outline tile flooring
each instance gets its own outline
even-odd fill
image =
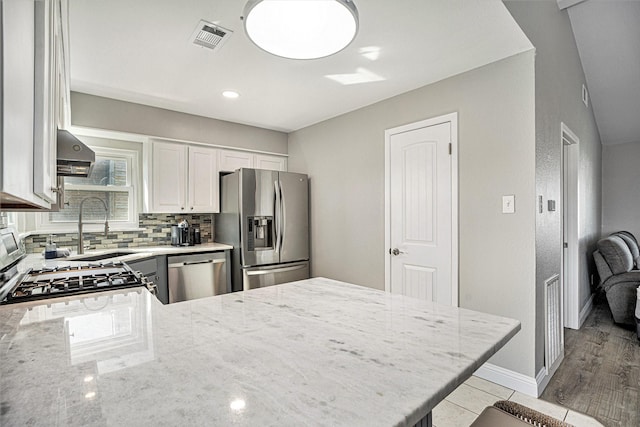
[[[511,400],[559,419],[578,427],[602,427],[602,425],[594,419],[582,414],[565,408],[515,391],[474,376],[473,376],[464,383],[443,400],[432,412],[434,427],[456,427],[469,426],[482,411],[485,407],[490,406],[498,400]]]

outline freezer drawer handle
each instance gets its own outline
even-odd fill
[[[187,262],[170,264],[167,266],[170,268],[182,267],[184,266],[200,264],[213,263],[223,263],[226,261],[223,259],[214,259],[210,260],[207,260],[191,262]]]
[[[248,276],[254,276],[271,274],[278,273],[293,271],[305,268],[306,265],[299,265],[297,266],[288,267],[282,268],[265,270],[247,271],[246,274]]]

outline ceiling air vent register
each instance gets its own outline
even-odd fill
[[[223,46],[227,39],[231,37],[233,31],[227,29],[204,20],[200,20],[200,21],[191,37],[193,44],[203,47],[211,49],[215,51],[219,50]]]

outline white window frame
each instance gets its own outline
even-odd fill
[[[98,146],[91,146],[97,157],[103,157],[124,160],[127,162],[127,186],[107,186],[76,184],[65,184],[65,191],[74,190],[83,190],[107,192],[111,191],[118,192],[128,191],[129,195],[129,217],[126,221],[118,220],[109,220],[109,230],[116,231],[139,230],[139,208],[138,197],[136,189],[140,188],[139,159],[139,154],[137,150],[121,148],[113,148]],[[78,228],[77,219],[73,221],[55,222],[50,221],[48,212],[44,212],[36,215],[36,232],[50,232],[65,233],[76,232]],[[83,228],[85,232],[100,232],[104,231],[104,225],[95,221],[86,222]]]

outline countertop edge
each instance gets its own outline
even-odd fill
[[[52,259],[45,259],[43,254],[37,253],[28,254],[20,263],[21,269],[49,267],[61,265],[69,265],[76,266],[99,262],[131,262],[164,255],[181,255],[232,250],[233,246],[214,242],[191,246],[158,246],[123,248],[116,248],[100,250],[93,250],[81,255],[73,254],[71,256]],[[78,259],[85,256],[90,256],[109,255],[110,253],[115,255],[100,261],[90,261]],[[117,256],[118,252],[134,252],[129,254]]]

